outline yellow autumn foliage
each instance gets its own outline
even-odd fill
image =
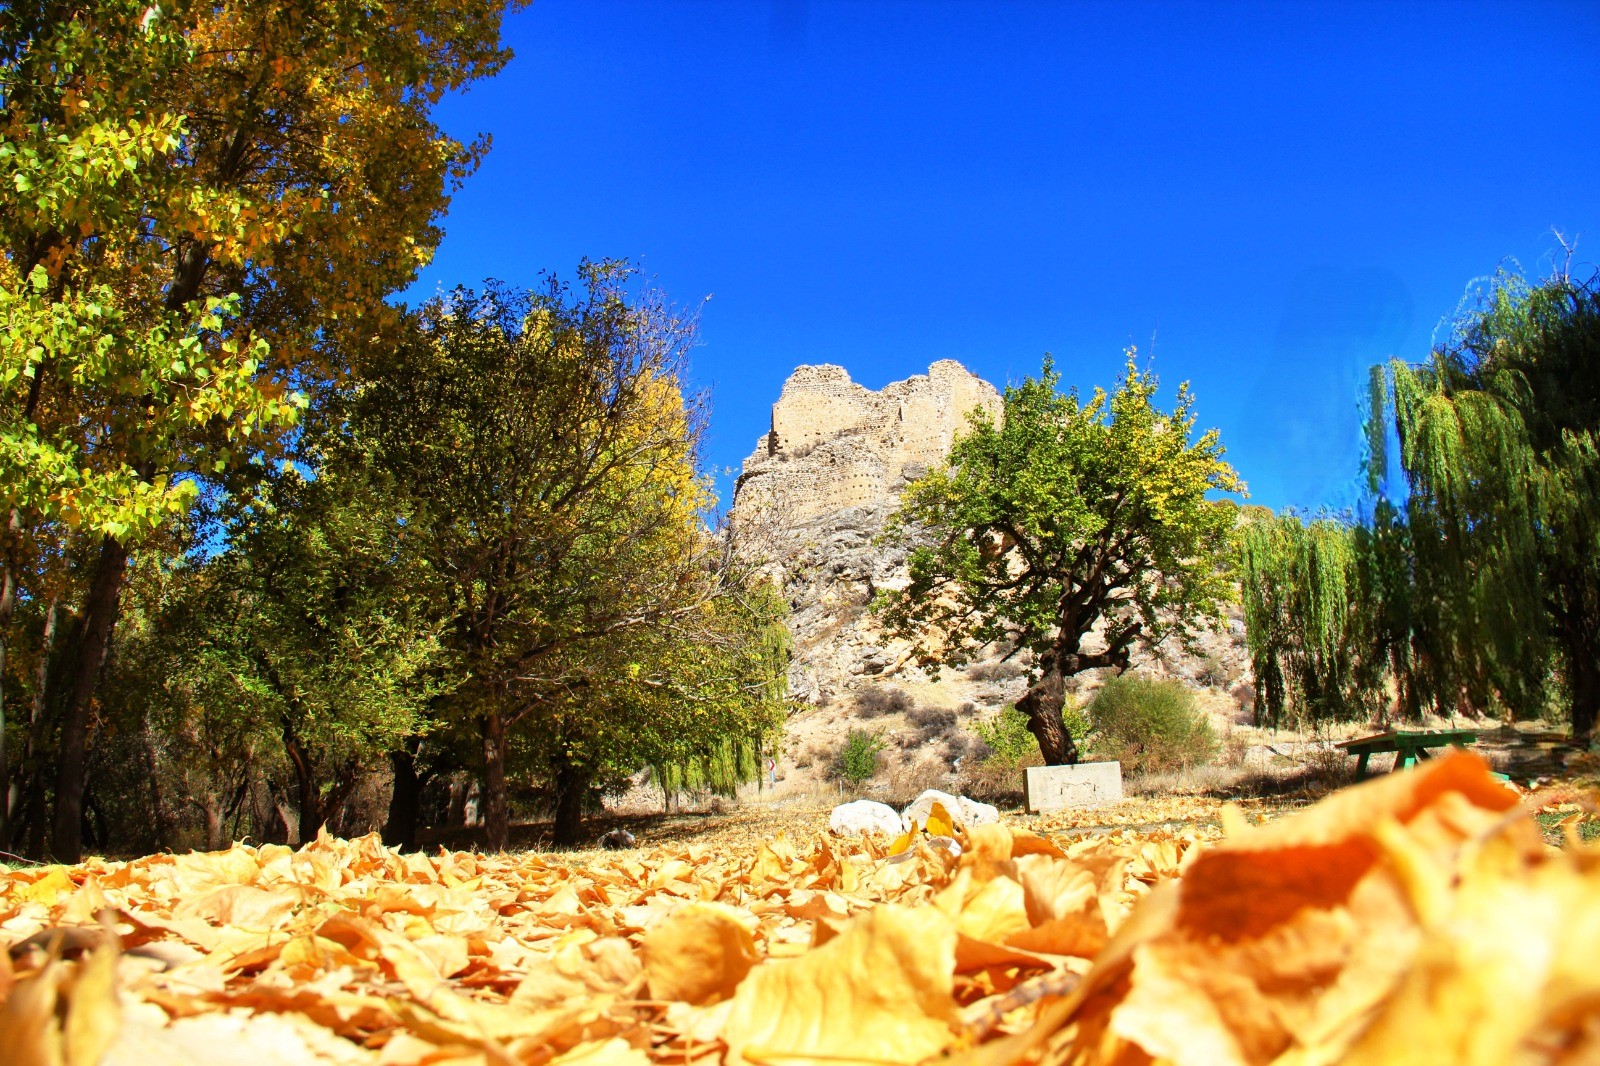
[[[41,1064],[229,1062],[450,1063],[1063,1063],[1288,1064],[1434,1062],[1541,1064],[1592,1061],[1600,1050],[1600,850],[1544,845],[1526,809],[1473,755],[1457,754],[1338,793],[1308,810],[1259,827],[1233,816],[1226,840],[1198,831],[1120,832],[1068,841],[992,825],[961,834],[962,855],[914,838],[894,857],[885,842],[788,841],[599,856],[399,854],[372,839],[321,839],[297,851],[275,846],[16,871],[0,878],[0,1045],[6,1062]]]

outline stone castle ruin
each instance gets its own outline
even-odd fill
[[[872,391],[852,381],[844,368],[828,365],[798,367],[788,378],[773,409],[771,430],[759,439],[737,482],[730,522],[737,543],[741,538],[767,559],[768,568],[790,602],[795,654],[790,673],[791,695],[816,705],[841,699],[864,683],[899,670],[900,650],[886,645],[868,608],[876,590],[904,581],[904,550],[876,541],[904,486],[944,460],[957,433],[966,427],[968,413],[981,409],[998,418],[1003,407],[998,391],[954,360],[934,362],[927,372]]]
[[[734,511],[748,513],[759,507],[778,506],[787,524],[803,524],[846,510],[891,505],[903,485],[944,460],[956,433],[965,427],[968,413],[981,408],[998,418],[1002,402],[996,389],[953,360],[939,360],[925,374],[894,382],[875,392],[853,382],[844,368],[832,365],[800,366],[788,378],[772,413],[772,427],[745,462],[735,490]]]

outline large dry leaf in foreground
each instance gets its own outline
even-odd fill
[[[1424,916],[1423,940],[1409,973],[1345,1061],[1378,1065],[1406,1059],[1477,1066],[1600,1061],[1600,854],[1588,853],[1576,861],[1558,855],[1532,863],[1497,839],[1472,859],[1455,892],[1447,891],[1451,871],[1436,865],[1417,868],[1414,876],[1434,879],[1440,910]],[[1397,833],[1392,845],[1402,849],[1409,843]]]
[[[677,911],[647,932],[643,942],[643,963],[652,997],[664,1000],[679,1000],[699,1005],[730,997],[758,959],[753,939],[737,911],[717,904],[692,904]]]
[[[1242,834],[1199,854],[1177,883],[1163,888],[1162,919],[1101,959],[1075,1019],[1079,1031],[1067,1057],[1080,1062],[1131,1062],[1153,1057],[1184,1066],[1254,1066],[1281,1060],[1337,1061],[1410,972],[1426,932],[1419,918],[1418,865],[1445,871],[1444,894],[1461,855],[1492,836],[1524,862],[1538,861],[1545,851],[1530,823],[1505,818],[1517,797],[1496,783],[1476,756],[1459,753],[1440,758],[1419,771],[1385,777],[1336,795],[1307,812]],[[1399,833],[1406,840],[1410,862],[1397,860],[1391,841]],[[1058,1027],[1068,1019],[1059,1010],[1046,1024]]]
[[[855,918],[843,932],[801,959],[766,963],[754,969],[739,987],[722,1034],[735,1061],[748,1062],[826,1060],[915,1063],[941,1052],[953,1039],[951,1024],[955,1017],[952,982],[957,934],[945,916],[936,909],[883,905]]]

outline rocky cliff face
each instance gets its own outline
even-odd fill
[[[732,513],[734,535],[759,540],[791,604],[795,655],[790,690],[796,698],[816,705],[841,697],[861,680],[896,671],[904,650],[885,643],[867,608],[878,589],[904,579],[904,552],[875,541],[905,485],[945,459],[956,433],[966,426],[968,413],[981,409],[996,417],[1002,408],[999,393],[956,361],[935,361],[926,375],[917,375],[874,392],[852,381],[844,368],[830,365],[800,367],[789,377],[772,412],[772,429],[758,441],[737,482]]]
[[[820,761],[856,718],[883,718],[892,742],[918,759],[948,762],[962,751],[959,743],[928,745],[928,728],[892,731],[912,724],[907,709],[944,712],[949,726],[969,716],[988,714],[1021,695],[1027,683],[1018,664],[979,660],[962,671],[943,670],[933,677],[916,666],[905,643],[887,640],[868,608],[879,589],[898,587],[906,581],[904,549],[877,540],[905,485],[946,459],[955,435],[966,427],[968,414],[980,408],[998,418],[1002,405],[998,390],[953,360],[940,360],[920,374],[873,392],[852,381],[844,368],[830,365],[798,367],[786,382],[773,410],[771,430],[759,439],[737,482],[730,522],[734,537],[761,555],[790,603],[794,653],[789,678],[791,695],[806,708],[790,724],[790,763],[805,769],[813,753]],[[1217,634],[1200,657],[1140,649],[1135,665],[1200,681],[1227,680],[1243,673],[1242,626],[1237,633]]]

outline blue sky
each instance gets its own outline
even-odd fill
[[[783,379],[800,363],[835,362],[873,389],[952,357],[999,385],[1036,371],[1048,350],[1070,384],[1111,384],[1130,343],[1151,354],[1164,385],[1193,381],[1202,425],[1217,426],[1256,503],[1312,508],[1353,503],[1364,368],[1391,355],[1419,360],[1472,281],[1512,258],[1537,275],[1563,259],[1552,226],[1579,245],[1575,262],[1588,272],[1600,251],[1600,3],[1109,4],[763,0],[540,0],[507,22],[516,58],[499,77],[441,105],[440,120],[456,134],[492,133],[493,151],[453,202],[439,256],[408,296],[492,277],[529,285],[547,268],[570,275],[579,258],[631,257],[680,303],[706,302],[692,375],[714,398],[707,461],[736,469],[765,428]]]

